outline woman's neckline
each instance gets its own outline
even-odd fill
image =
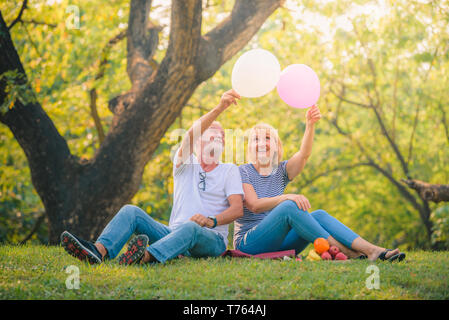
[[[271,176],[276,168],[272,167],[272,171],[267,175],[263,175],[259,173],[259,172],[253,164],[254,163],[250,163],[250,165],[259,176],[263,177],[267,177]]]

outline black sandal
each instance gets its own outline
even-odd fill
[[[386,254],[390,251],[394,251],[391,249],[387,249],[379,255],[377,259],[379,259],[383,261],[387,261],[385,260],[392,262],[396,260],[398,260],[398,262],[402,261],[405,257],[406,256],[405,253],[400,252],[400,253],[394,255],[388,258],[386,258]]]

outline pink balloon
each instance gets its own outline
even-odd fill
[[[289,105],[296,108],[307,108],[312,106],[317,102],[320,95],[320,82],[318,77],[314,71],[309,67],[303,64],[292,64],[287,67],[281,72],[280,79],[277,85],[277,91],[282,100]]]

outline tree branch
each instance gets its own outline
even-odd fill
[[[390,135],[384,123],[378,110],[374,105],[372,108],[376,116],[376,118],[381,128],[381,131],[389,143],[391,147],[396,155],[400,163],[402,168],[405,175],[409,178],[409,171],[407,163],[401,153],[398,146],[393,140]]]
[[[372,161],[370,161],[370,165],[378,171],[388,179],[398,190],[412,205],[419,213],[421,219],[425,226],[427,230],[428,235],[430,236],[432,231],[432,224],[429,219],[429,215],[430,211],[428,204],[424,198],[423,200],[423,205],[420,205],[416,200],[414,196],[389,173],[385,170],[376,164]]]
[[[140,87],[150,77],[154,70],[153,66],[150,62],[156,50],[158,43],[158,32],[162,29],[159,27],[154,25],[149,22],[149,14],[152,2],[151,0],[132,0],[130,6],[129,20],[128,21],[129,25],[127,31],[127,71],[133,87]]]
[[[20,23],[27,24],[42,25],[47,26],[51,28],[56,28],[57,26],[57,24],[53,23],[49,23],[41,21],[36,21],[35,19],[27,20],[21,19]]]
[[[199,52],[196,58],[197,64],[199,67],[197,74],[198,81],[201,82],[213,75],[219,67],[241,50],[241,43],[246,43],[255,35],[262,25],[271,14],[285,2],[285,0],[269,0],[265,1],[251,0],[236,0],[234,6],[230,15],[212,30],[202,37]]]
[[[366,104],[350,100],[344,97],[344,95],[338,94],[330,87],[330,92],[340,100],[347,103],[351,104],[367,109],[371,108],[371,106]]]
[[[27,7],[28,0],[24,0],[22,4],[21,8],[18,15],[7,28],[9,30],[11,30],[14,26],[17,23],[21,21],[21,17],[22,17],[24,11]]]
[[[369,164],[370,163],[360,162],[362,163],[357,163],[350,165],[338,167],[329,170],[318,174],[309,179],[303,176],[303,180],[306,182],[299,187],[301,189],[313,183],[317,180],[322,177],[327,176],[332,173],[335,172],[353,169],[354,168],[362,166],[368,166]]]
[[[193,69],[195,58],[197,55],[200,43],[201,35],[202,13],[202,0],[172,0],[171,16],[170,37],[166,55],[161,63],[161,68],[163,65],[163,72],[171,73],[175,70],[178,72],[182,70]],[[185,55],[187,51],[189,54]]]
[[[198,109],[202,111],[207,113],[208,111],[209,113],[210,109],[208,109],[200,105],[187,104],[184,106],[189,107],[194,109]]]
[[[28,234],[28,235],[24,237],[24,239],[19,242],[20,245],[24,245],[28,240],[30,240],[33,235],[39,228],[42,223],[45,219],[46,215],[45,216],[45,212],[41,212],[43,213],[40,213],[32,229]]]
[[[99,140],[100,145],[103,143],[105,136],[104,130],[102,125],[101,120],[98,114],[97,105],[97,98],[96,81],[100,79],[104,76],[105,70],[108,63],[108,59],[109,53],[113,46],[120,41],[125,38],[127,33],[125,29],[118,34],[114,37],[108,41],[107,45],[102,49],[101,58],[99,64],[99,69],[94,79],[94,83],[93,87],[89,90],[90,106],[91,114],[95,124]]]
[[[427,201],[432,201],[437,203],[441,201],[449,201],[449,185],[439,184],[430,184],[419,180],[413,179],[411,180],[401,179],[401,181],[411,188],[417,191],[421,197],[423,199]]]
[[[118,122],[117,116],[125,110],[132,104],[136,97],[136,93],[141,89],[150,81],[157,70],[159,66],[152,58],[156,51],[159,40],[159,33],[163,28],[152,24],[149,20],[149,15],[151,8],[152,0],[131,0],[127,33],[127,72],[132,85],[131,90],[120,95],[110,100],[108,104],[108,108],[115,116],[113,120],[113,126]]]

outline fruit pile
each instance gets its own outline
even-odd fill
[[[314,242],[314,249],[310,250],[306,259],[310,261],[329,260],[347,260],[347,257],[344,253],[340,252],[339,248],[335,246],[330,246],[327,240],[323,238],[317,238]]]

